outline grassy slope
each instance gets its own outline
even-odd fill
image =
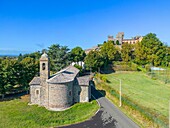
[[[69,109],[64,111],[59,112],[49,111],[47,110],[43,107],[39,107],[35,105],[31,106],[28,105],[28,99],[15,99],[15,100],[0,102],[0,128],[28,128],[26,127],[33,128],[39,128],[39,127],[43,128],[56,126],[70,124],[83,121],[88,119],[95,114],[99,107],[95,100],[89,103],[79,103],[75,105]]]
[[[153,80],[151,79],[143,73],[141,72],[119,72],[121,73],[116,73],[105,75],[110,82],[109,85],[117,90],[119,90],[119,81],[115,79],[121,79],[122,81],[122,93],[126,95],[131,99],[139,104],[159,113],[167,117],[167,121],[168,119],[168,113],[169,103],[170,89],[170,85],[166,84],[163,83],[157,80]]]

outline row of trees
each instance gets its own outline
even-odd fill
[[[85,56],[86,56],[86,55],[84,51],[81,47],[76,47],[74,48],[70,51],[67,46],[61,46],[58,44],[53,44],[53,45],[49,47],[46,51],[50,59],[50,65],[51,63],[50,67],[52,72],[55,72],[60,70],[67,66],[72,62],[76,62],[83,61]]]
[[[66,46],[62,46],[58,44],[54,44],[49,47],[47,48],[49,49],[43,49],[40,53],[40,51],[28,54],[21,55],[21,54],[19,55],[18,60],[20,61],[27,57],[33,58],[34,60],[39,61],[40,58],[43,52],[46,52],[48,55],[50,59],[50,69],[52,72],[56,72],[62,69],[67,66],[72,62],[76,62],[83,61],[86,55],[84,51],[81,47],[77,47],[73,48],[70,52],[70,49]]]
[[[20,54],[17,58],[0,58],[0,94],[4,96],[7,93],[17,92],[19,90],[24,90],[28,88],[29,86],[28,87],[29,82],[33,79],[34,76],[39,75],[39,60],[43,52],[47,52],[47,53],[49,56],[50,60],[50,64],[51,72],[53,73],[58,71],[67,66],[72,62],[74,61],[75,62],[83,61],[85,56],[85,52],[80,47],[76,47],[70,51],[69,50],[67,46],[61,46],[58,44],[53,44],[47,49],[43,49],[40,53],[40,51],[28,54],[23,54],[25,55]]]
[[[143,37],[142,41],[135,44],[136,45],[132,44],[124,43],[122,44],[121,48],[116,45],[111,41],[104,42],[100,47],[100,50],[96,51],[92,51],[86,56],[85,61],[86,67],[90,69],[96,70],[102,67],[107,67],[108,64],[113,62],[114,61],[119,61],[121,60],[125,62],[131,62],[131,61],[139,65],[142,65],[151,64],[154,66],[168,66],[170,61],[170,47],[169,47],[161,42],[156,36],[156,34],[152,33],[150,33]]]
[[[21,61],[15,58],[6,58],[0,59],[0,93],[4,95],[9,92],[16,92],[16,90],[26,90],[24,89],[28,88],[28,84],[33,77],[34,76],[35,76],[38,71],[38,62],[34,59],[30,57],[27,57],[21,60]]]
[[[105,42],[101,45],[99,50],[95,51],[91,51],[87,56],[84,51],[81,47],[76,47],[71,50],[66,46],[62,46],[58,44],[53,44],[47,49],[45,49],[40,52],[35,52],[30,54],[20,55],[16,58],[6,58],[0,59],[0,94],[4,94],[9,91],[17,87],[27,88],[29,83],[34,76],[38,74],[39,70],[39,60],[43,52],[45,52],[49,55],[50,61],[50,66],[52,73],[54,73],[69,65],[71,62],[75,62],[84,61],[87,70],[93,69],[91,70],[96,71],[102,67],[104,68],[114,61],[120,61],[129,62],[133,61],[135,63],[140,65],[151,64],[155,66],[168,66],[170,59],[170,48],[161,42],[156,36],[156,34],[150,33],[143,37],[142,41],[134,45],[126,43],[122,44],[122,48],[118,47],[118,41],[116,44],[111,41]]]

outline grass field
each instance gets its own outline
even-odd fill
[[[98,109],[99,107],[95,100],[91,101],[93,102],[85,103],[80,103],[76,104],[72,107],[71,108],[64,111],[57,112],[51,111],[46,110],[44,107],[39,107],[35,105],[29,106],[28,103],[28,98],[27,98],[23,97],[25,98],[12,100],[10,101],[6,101],[0,102],[0,128],[46,128],[53,127],[70,124],[80,122],[88,119],[93,116]]]
[[[146,74],[151,75],[149,76],[153,79],[157,79],[162,81],[162,82],[170,84],[170,70],[168,69],[160,71],[159,70],[153,71],[152,71]]]
[[[122,94],[126,96],[133,101],[141,106],[142,106],[153,112],[155,114],[156,112],[157,117],[154,117],[159,119],[159,117],[165,117],[166,122],[168,122],[169,103],[170,97],[170,84],[163,84],[165,83],[158,80],[154,80],[152,79],[144,73],[140,72],[119,72],[117,73],[108,74],[102,75],[106,77],[109,82],[107,83],[106,84],[110,86],[116,90],[119,91],[119,80],[117,79],[121,79],[122,83]]]

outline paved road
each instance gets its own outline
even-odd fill
[[[84,122],[78,124],[74,124],[69,126],[59,127],[62,128],[138,128],[140,127],[136,124],[130,119],[125,115],[116,107],[106,98],[102,96],[102,94],[100,92],[96,91],[94,87],[92,87],[92,93],[95,98],[96,98],[99,103],[101,107],[98,113],[93,117],[91,119]]]
[[[140,127],[136,124],[123,113],[113,104],[107,99],[108,98],[102,97],[102,96],[99,92],[94,89],[94,87],[92,87],[92,92],[94,96],[97,99],[101,106],[101,109],[103,109],[103,113],[107,113],[111,116],[113,121],[115,122],[115,126],[117,126],[114,128],[138,128]]]

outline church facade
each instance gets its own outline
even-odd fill
[[[52,110],[61,110],[65,109],[78,102],[89,102],[89,101],[91,97],[91,88],[89,84],[89,76],[83,76],[79,77],[78,74],[79,74],[79,70],[71,65],[54,74],[50,77],[50,71],[49,60],[48,55],[45,53],[41,56],[40,61],[40,76],[38,77],[34,77],[30,83],[29,82],[30,88],[30,104],[35,104],[46,107],[47,109]]]

